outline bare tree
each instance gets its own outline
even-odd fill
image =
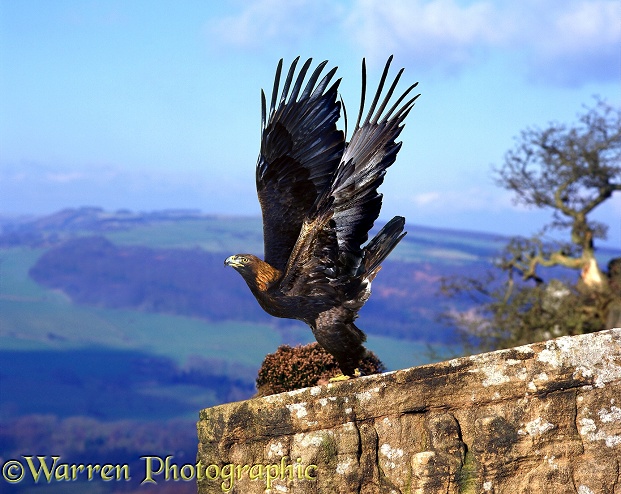
[[[606,279],[596,261],[594,239],[606,239],[607,226],[589,218],[590,214],[616,191],[621,191],[621,110],[613,108],[601,100],[597,100],[596,105],[581,116],[578,125],[570,127],[563,124],[553,124],[545,129],[528,129],[522,132],[515,148],[506,154],[504,165],[496,171],[496,183],[500,186],[515,192],[515,202],[527,206],[552,209],[553,221],[544,228],[544,232],[550,229],[570,229],[570,244],[559,245],[557,249],[546,248],[538,237],[528,242],[515,240],[508,250],[512,257],[505,260],[504,267],[517,269],[525,280],[541,281],[537,274],[537,267],[561,266],[582,270],[582,279],[588,287],[601,290],[605,288]]]
[[[444,279],[442,289],[447,295],[469,295],[477,300],[478,308],[465,312],[454,311],[444,315],[460,328],[465,340],[487,350],[535,341],[565,334],[574,334],[604,329],[611,319],[610,314],[619,312],[621,297],[617,287],[618,280],[611,284],[612,269],[607,273],[598,265],[595,255],[595,239],[606,239],[607,226],[592,219],[591,213],[621,189],[621,110],[597,98],[595,105],[579,116],[578,124],[571,126],[555,123],[544,129],[528,128],[516,139],[516,146],[506,154],[503,165],[494,170],[496,184],[515,193],[515,202],[529,207],[551,209],[553,220],[531,239],[519,237],[512,238],[486,279],[463,278]],[[546,280],[541,271],[555,266],[579,270],[578,283],[568,284],[554,279]],[[564,242],[544,240],[549,231],[555,229],[568,233],[569,241]]]

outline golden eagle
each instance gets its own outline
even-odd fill
[[[344,376],[354,376],[364,353],[365,334],[353,324],[359,310],[370,296],[371,283],[380,269],[380,265],[403,237],[405,218],[398,216],[393,218],[367,243],[369,232],[381,209],[382,195],[377,192],[387,169],[395,160],[402,142],[395,142],[403,128],[403,122],[419,95],[403,102],[417,84],[410,86],[389,109],[385,111],[404,70],[399,71],[385,97],[379,102],[392,58],[388,59],[367,117],[362,121],[366,89],[366,69],[364,59],[362,65],[362,93],[359,113],[350,141],[346,143],[347,119],[345,113],[345,133],[337,129],[336,124],[340,116],[341,102],[336,99],[340,78],[327,88],[336,71],[336,66],[317,82],[327,61],[321,62],[301,89],[312,60],[306,60],[294,81],[298,57],[291,65],[279,98],[278,96],[283,60],[278,63],[268,114],[265,95],[262,90],[261,146],[256,169],[256,185],[263,218],[264,261],[251,254],[239,254],[228,257],[224,264],[234,268],[241,274],[262,308],[275,317],[297,319],[309,324],[318,343],[336,359]]]

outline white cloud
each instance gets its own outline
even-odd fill
[[[376,54],[383,58],[386,53],[394,53],[428,66],[458,67],[471,61],[475,55],[475,48],[497,44],[506,35],[504,29],[500,29],[503,20],[490,2],[482,1],[466,6],[460,6],[452,0],[434,0],[430,1],[414,0],[358,0],[353,7],[346,23],[351,36],[372,57]]]
[[[621,34],[621,8],[619,2],[599,1],[583,2],[570,3],[569,8],[550,20],[551,30],[542,32],[543,39],[540,43],[541,47],[548,50],[551,54],[577,51],[583,49],[591,49],[606,45],[614,44],[619,41]]]
[[[451,72],[482,59],[485,55],[496,51],[507,57],[517,56],[531,78],[564,85],[575,85],[595,80],[615,81],[619,74],[619,61],[618,50],[621,40],[620,3],[608,0],[573,0],[541,2],[536,0],[503,3],[480,0],[465,4],[452,0],[357,0],[346,23],[351,35],[368,53],[382,55],[391,52],[410,59],[415,65]]]
[[[463,2],[456,0],[352,0],[346,3],[323,0],[256,0],[237,4],[239,11],[212,21],[207,28],[215,42],[243,49],[259,49],[271,46],[300,48],[306,43],[308,49],[315,50],[320,42],[329,39],[342,46],[353,46],[362,50],[367,58],[384,58],[391,53],[410,61],[420,69],[438,70],[442,73],[453,73],[485,60],[490,53],[504,58],[531,79],[559,85],[577,85],[593,81],[615,81],[621,70],[618,50],[621,41],[621,3],[615,0],[560,0],[556,1],[524,0],[517,2],[502,2],[490,0]]]
[[[621,42],[621,3],[614,1],[599,0],[601,1],[569,1],[562,10],[545,12],[540,18],[533,18],[531,35],[522,39],[526,46],[526,57],[530,57],[529,72],[531,79],[563,85],[577,86],[585,82],[598,81],[617,81],[621,75],[621,58],[618,53]]]
[[[64,183],[73,182],[85,179],[85,174],[81,172],[73,171],[74,172],[54,173],[47,173],[46,178],[51,182],[60,183]]]
[[[442,201],[442,195],[438,192],[426,192],[428,193],[423,193],[412,196],[412,201],[418,206],[425,206],[430,204],[437,203]]]
[[[329,0],[256,0],[242,3],[242,10],[231,15],[212,20],[206,28],[219,44],[230,45],[242,48],[258,48],[270,43],[295,43],[311,36],[333,24],[341,18],[343,11],[342,7],[338,4]]]
[[[459,189],[453,190],[449,189],[429,191],[412,195],[408,198],[420,211],[441,212],[469,211],[469,212],[497,210],[523,210],[522,208],[514,206],[511,202],[510,194],[506,191],[490,188],[482,189],[478,187],[471,187],[467,189]]]

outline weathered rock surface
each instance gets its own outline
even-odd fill
[[[198,424],[199,446],[198,493],[340,493],[381,494],[534,493],[621,494],[621,328],[587,335],[567,337],[501,351],[239,402],[202,410]]]

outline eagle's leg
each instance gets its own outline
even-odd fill
[[[338,364],[343,376],[339,380],[360,376],[359,367],[366,350],[362,343],[367,339],[363,332],[353,324],[353,313],[342,307],[335,307],[320,314],[311,328],[318,343],[329,353],[334,357]]]

